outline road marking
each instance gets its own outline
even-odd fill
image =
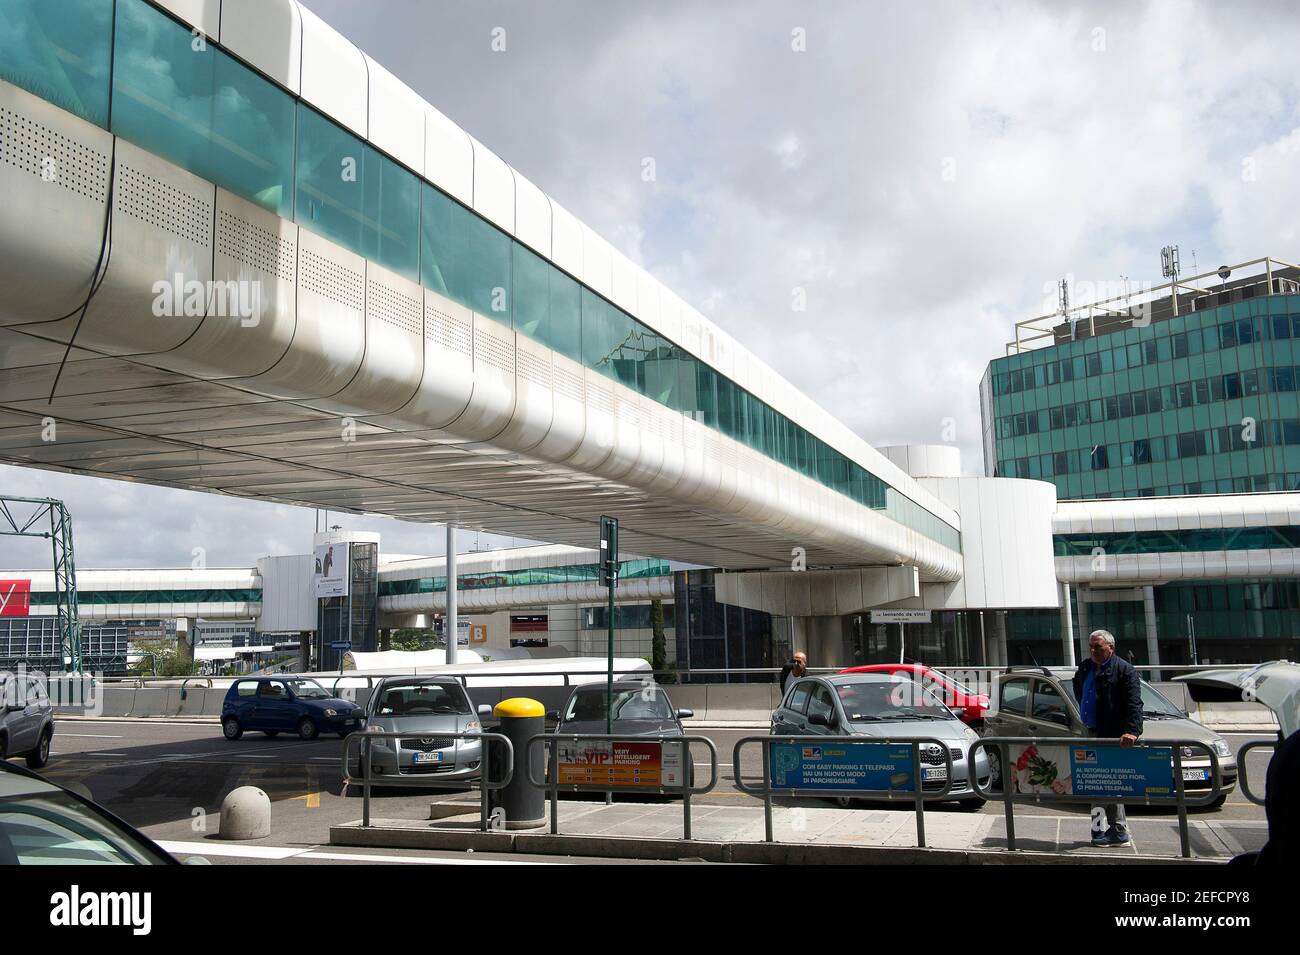
[[[76,738],[115,739],[119,739],[126,738],[122,735],[106,735],[84,734],[72,734],[61,732],[57,735],[62,739]]]
[[[120,752],[88,752],[80,755],[95,756],[101,756],[125,758],[128,754]]]
[[[291,797],[289,801],[304,800],[306,809],[316,809],[320,807],[320,796],[319,792],[311,792],[297,796]]]
[[[166,851],[175,855],[194,855],[254,859],[283,860],[299,858],[339,861],[386,862],[433,865],[570,865],[574,863],[524,860],[506,860],[466,858],[430,858],[322,851],[316,849],[257,845],[215,845],[210,843],[161,840],[157,843]]]

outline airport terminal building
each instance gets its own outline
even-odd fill
[[[518,552],[465,555],[457,572],[460,614],[483,647],[603,649],[604,595],[595,579],[597,520],[616,516],[627,557],[618,594],[619,656],[650,654],[649,608],[663,605],[668,663],[682,669],[772,667],[800,648],[820,667],[909,659],[956,665],[1074,662],[1090,628],[1107,624],[1138,663],[1234,662],[1295,655],[1300,512],[1299,295],[1294,267],[1268,258],[1180,281],[1144,301],[1094,303],[1021,324],[1008,355],[992,361],[980,387],[986,474],[965,475],[955,446],[873,447],[296,0],[69,0],[62,5],[13,0],[0,33],[0,284],[0,460],[21,465],[556,542]],[[382,648],[392,630],[427,627],[445,607],[446,569],[438,560],[384,555],[378,536],[342,531],[313,540],[311,553],[267,556],[248,568],[78,572],[87,666],[120,670],[147,632],[172,631],[198,651],[273,655],[295,644],[326,670],[346,651]],[[31,597],[0,615],[0,663],[59,660],[62,635],[50,621],[52,574],[38,569],[0,574]]]

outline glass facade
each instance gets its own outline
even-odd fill
[[[710,570],[692,570],[675,573],[675,608],[674,613],[677,667],[681,669],[748,668],[767,668],[781,665],[785,657],[777,655],[778,643],[774,638],[773,619],[769,613],[719,603],[716,599],[715,572]],[[735,675],[718,674],[683,677],[681,681],[694,683],[745,682],[771,683],[774,678],[771,674]]]
[[[996,475],[1054,482],[1062,499],[1271,491],[1300,489],[1300,296],[1274,294],[1198,311],[1151,324],[998,359],[989,364],[982,392],[987,470]]]
[[[1202,664],[1242,663],[1294,657],[1300,626],[1300,582],[1293,579],[1238,579],[1210,583],[1176,582],[1153,588],[1160,663],[1168,665],[1190,664],[1193,632],[1198,658]],[[1007,613],[1008,645],[1012,663],[1055,665],[1063,662],[1060,610],[1021,610]],[[1091,602],[1087,604],[1087,629],[1107,628],[1116,638],[1118,652],[1138,665],[1150,665],[1143,602],[1139,600]],[[1077,618],[1077,597],[1071,607]]]
[[[0,23],[0,70],[5,78],[249,200],[517,331],[865,506],[876,509],[946,547],[960,549],[958,531],[709,366],[580,283],[426,181],[261,76],[143,0],[11,0]]]
[[[477,572],[457,575],[457,589],[463,590],[568,583],[599,582],[599,564],[589,564],[499,571]],[[431,576],[401,580],[380,581],[378,593],[380,597],[422,593],[441,593],[446,591],[446,576]],[[640,559],[619,562],[619,579],[630,579],[668,575],[671,571],[668,562],[655,559]]]
[[[261,588],[229,588],[225,589],[168,589],[132,590],[104,590],[78,589],[78,605],[154,604],[169,603],[221,603],[236,602],[261,603],[263,593]],[[56,604],[56,595],[52,592],[32,591],[30,601],[33,607],[38,605],[53,608]]]

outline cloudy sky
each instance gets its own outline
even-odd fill
[[[1300,21],[1290,3],[760,3],[482,2],[308,0],[318,14],[873,444],[957,440],[968,472],[982,473],[977,384],[989,359],[1001,354],[1015,322],[1054,308],[1056,280],[1072,275],[1078,302],[1089,287],[1117,288],[1122,281],[1159,283],[1160,246],[1179,244],[1186,273],[1269,254],[1295,261],[1300,187]],[[80,566],[188,565],[193,539],[207,540],[209,565],[248,564],[261,554],[302,551],[315,524],[312,511],[0,467],[5,492],[60,496],[73,506]],[[347,517],[345,526],[383,529],[386,551],[440,553],[441,530]],[[4,545],[0,566],[28,565],[45,553]]]

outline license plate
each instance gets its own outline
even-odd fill
[[[414,764],[442,762],[443,753],[435,751],[433,752],[416,752],[414,755]]]
[[[947,767],[939,766],[941,767],[922,767],[922,781],[942,780],[947,778]]]
[[[1182,771],[1183,781],[1205,781],[1209,779],[1209,770],[1191,769],[1184,768]]]

